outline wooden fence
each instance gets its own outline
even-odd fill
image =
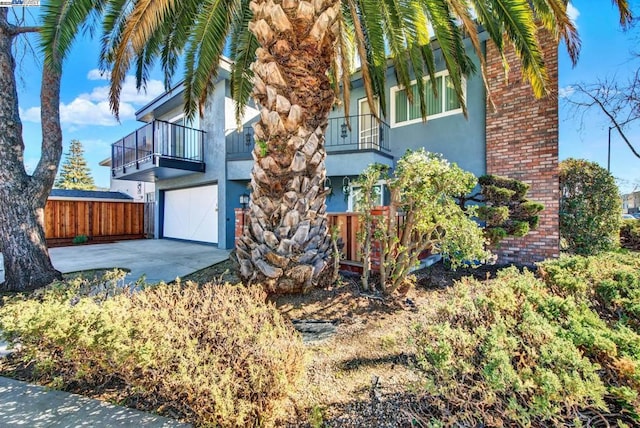
[[[358,242],[357,235],[360,229],[360,224],[361,222],[359,213],[344,212],[346,213],[331,213],[327,214],[330,231],[334,226],[338,226],[338,238],[341,239],[344,246],[342,250],[343,254],[342,261],[349,263],[362,263],[362,255],[360,251],[360,246]]]
[[[48,200],[45,209],[45,235],[48,243],[53,245],[70,243],[73,238],[80,235],[85,235],[95,241],[105,241],[129,239],[138,239],[144,237],[144,204],[131,202],[92,201],[66,200]]]
[[[343,245],[342,250],[341,269],[357,271],[361,270],[363,260],[361,252],[360,244],[357,237],[360,230],[362,221],[360,213],[346,212],[340,213],[328,213],[327,216],[329,228],[338,227],[338,237],[341,241]],[[247,212],[239,208],[235,208],[235,237],[237,242],[243,232],[243,228],[249,227],[249,220],[247,217]],[[379,245],[375,240],[372,244],[372,252],[371,257],[372,265],[372,269],[376,269],[376,262],[379,267],[380,260]],[[371,212],[375,216],[389,217],[388,207],[377,207]],[[405,219],[404,215],[399,214],[396,219],[399,233]]]

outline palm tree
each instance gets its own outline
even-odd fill
[[[408,88],[412,76],[430,75],[435,93],[434,39],[438,45],[465,113],[461,78],[476,71],[464,45],[465,37],[470,40],[483,69],[484,65],[478,25],[482,26],[501,53],[511,44],[522,62],[524,77],[529,80],[536,96],[545,96],[550,90],[537,35],[540,26],[565,42],[572,60],[578,59],[579,43],[577,33],[566,12],[566,0],[202,0],[58,0],[69,13],[80,7],[92,7],[103,15],[102,66],[111,70],[111,107],[117,115],[121,87],[128,71],[134,67],[139,87],[143,86],[152,64],[159,58],[168,84],[175,72],[180,59],[184,57],[185,111],[192,116],[205,101],[212,82],[218,71],[219,58],[227,46],[234,65],[232,71],[232,91],[239,117],[252,94],[262,110],[255,127],[256,142],[249,209],[250,227],[237,246],[241,275],[248,282],[262,281],[273,292],[295,292],[308,289],[320,280],[330,257],[330,241],[325,211],[325,162],[324,136],[330,110],[339,98],[343,99],[347,117],[351,72],[358,57],[367,98],[371,107],[376,96],[385,112],[385,75],[389,60],[393,64],[399,83]],[[621,23],[629,23],[630,15],[626,0],[615,0],[620,11]],[[418,91],[422,115],[427,117],[423,79],[417,79]]]

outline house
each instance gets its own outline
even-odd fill
[[[140,203],[151,202],[155,201],[155,183],[151,182],[126,180],[119,180],[113,177],[113,174],[110,174],[110,182],[109,191],[123,193],[130,196],[134,202]],[[107,167],[111,170],[112,160],[111,156],[110,156],[99,163],[100,166]]]
[[[622,201],[622,212],[630,214],[639,213],[640,211],[640,191],[636,191],[628,194],[621,195]]]
[[[509,176],[531,184],[530,197],[546,204],[539,228],[524,238],[507,239],[499,250],[503,260],[530,263],[559,254],[558,213],[558,112],[557,97],[535,100],[527,83],[521,82],[519,66],[513,52],[506,54],[511,66],[509,81],[505,81],[501,57],[490,42],[484,42],[488,79],[492,96],[489,100],[480,75],[469,76],[464,83],[468,114],[466,119],[451,87],[442,58],[437,58],[437,82],[440,98],[428,93],[428,121],[422,122],[418,108],[408,104],[406,89],[397,85],[393,69],[389,67],[387,77],[385,123],[377,123],[366,100],[359,74],[353,75],[349,126],[340,107],[331,112],[325,141],[327,178],[325,186],[332,188],[327,203],[328,211],[338,212],[354,210],[355,179],[370,163],[377,162],[392,166],[409,149],[425,148],[430,151],[442,153],[444,157],[477,175],[488,173]],[[241,207],[241,195],[248,193],[254,143],[252,124],[258,112],[248,107],[243,129],[237,131],[229,84],[230,62],[222,58],[219,75],[207,100],[202,117],[189,121],[184,118],[181,83],[136,112],[137,119],[144,123],[143,127],[113,144],[111,163],[113,178],[117,180],[155,182],[155,236],[198,241],[215,244],[222,248],[232,248],[234,244],[234,209]],[[549,74],[557,91],[557,45],[549,35],[543,42]],[[380,203],[385,204],[385,192],[380,189]],[[476,57],[469,45],[469,56]]]

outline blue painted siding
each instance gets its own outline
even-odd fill
[[[443,117],[431,119],[425,123],[421,122],[402,126],[395,126],[390,129],[390,150],[396,161],[409,149],[413,150],[424,148],[429,151],[443,154],[446,159],[477,175],[486,174],[486,148],[485,127],[486,97],[482,77],[478,74],[467,77],[466,84],[468,119],[462,114],[455,114]],[[361,81],[357,80],[353,84],[350,103],[350,115],[358,115],[358,101],[366,96]],[[389,69],[387,77],[385,122],[391,123],[390,107],[391,103],[391,88],[398,84],[393,70]],[[438,51],[436,56],[437,72],[446,69]],[[340,117],[344,115],[344,109],[340,108],[333,111],[329,117]],[[480,66],[478,58],[471,54],[479,71]]]

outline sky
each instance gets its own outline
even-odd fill
[[[616,12],[610,1],[573,0],[569,10],[578,27],[582,42],[582,48],[578,65],[573,67],[564,47],[560,47],[559,69],[560,105],[560,158],[576,157],[594,161],[607,168],[607,141],[609,124],[601,113],[594,110],[584,115],[577,114],[566,106],[561,94],[570,93],[572,83],[591,83],[607,78],[625,79],[638,69],[640,61],[630,62],[631,53],[638,39],[620,29]],[[137,129],[141,124],[135,121],[135,111],[162,93],[164,88],[159,71],[152,73],[146,92],[138,93],[132,76],[128,77],[123,88],[119,123],[111,114],[108,101],[108,79],[98,71],[99,42],[88,37],[79,36],[64,67],[61,94],[61,117],[65,154],[72,139],[80,139],[85,149],[85,156],[98,187],[109,188],[109,168],[100,166],[98,162],[111,156],[111,144]],[[39,158],[41,138],[39,111],[39,92],[41,65],[32,53],[23,55],[23,44],[18,49],[18,92],[25,144],[25,164],[28,172],[34,168]],[[611,142],[611,172],[618,179],[623,192],[631,191],[637,185],[640,190],[640,159],[635,158],[619,136],[613,133]],[[632,143],[640,151],[640,120],[625,129]],[[38,11],[32,7],[28,12],[37,15]],[[640,10],[637,0],[631,4]]]

